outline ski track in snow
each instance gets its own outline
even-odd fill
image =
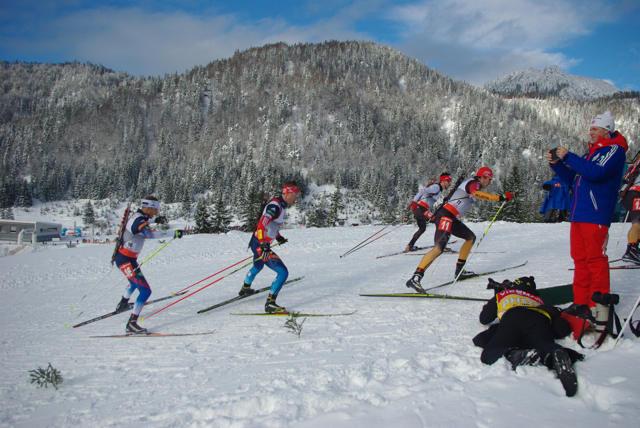
[[[216,330],[212,335],[194,337],[94,339],[90,335],[123,334],[127,316],[122,314],[75,329],[61,327],[85,310],[72,324],[112,311],[125,287],[124,280],[93,305],[94,301],[123,278],[116,268],[73,312],[69,309],[110,270],[111,245],[82,244],[75,248],[49,247],[44,251],[0,257],[1,329],[0,427],[353,427],[511,427],[515,421],[524,426],[633,426],[640,415],[636,397],[640,391],[640,344],[635,337],[626,337],[613,351],[611,338],[598,350],[585,350],[586,360],[576,364],[580,388],[577,397],[566,398],[560,382],[545,367],[524,367],[513,373],[504,359],[489,367],[479,362],[480,351],[470,340],[485,328],[477,321],[482,302],[428,299],[413,300],[360,297],[360,293],[406,292],[405,283],[419,263],[420,257],[401,255],[376,260],[377,256],[402,250],[417,228],[407,225],[345,257],[340,256],[383,226],[282,230],[290,242],[274,249],[288,266],[291,278],[305,275],[304,280],[283,287],[277,302],[291,310],[313,313],[357,312],[351,316],[306,318],[300,339],[283,328],[286,318],[242,317],[229,314],[262,312],[266,293],[199,315],[196,311],[236,295],[248,268],[234,274],[142,322],[149,330],[165,333],[190,333]],[[515,224],[496,222],[477,250],[507,252],[472,255],[466,269],[481,272],[528,262],[524,268],[491,275],[496,281],[534,275],[539,288],[572,282],[568,224]],[[232,232],[226,235],[196,235],[173,241],[141,268],[153,289],[152,299],[169,295],[249,256],[247,234]],[[612,290],[622,296],[616,311],[625,318],[640,291],[636,271],[612,271]],[[428,287],[452,280],[457,256],[444,253],[436,267],[429,268],[422,284]],[[58,390],[30,385],[28,371],[50,364],[61,372],[65,380]],[[490,298],[486,277],[456,283],[450,294]],[[266,268],[254,281],[255,288],[267,286],[276,275]],[[177,298],[144,307],[142,318],[172,302]],[[163,245],[147,240],[141,262]],[[610,255],[623,225],[613,224],[610,235]],[[429,226],[418,245],[431,245],[434,227]],[[468,224],[480,239],[487,227],[486,223]],[[191,292],[236,269],[239,265],[191,288]],[[574,340],[564,338],[563,345],[579,349]],[[624,235],[616,259],[625,250]],[[444,294],[448,286],[433,291]],[[451,247],[460,249],[461,240]]]

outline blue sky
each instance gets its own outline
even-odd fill
[[[387,45],[442,71],[445,75],[477,85],[527,67],[538,69],[555,64],[568,73],[606,80],[621,89],[640,91],[640,0],[364,0],[280,1],[120,0],[87,1],[83,0],[1,0],[0,5],[0,60],[36,62],[89,62],[135,75],[156,76],[187,70],[256,46],[282,41],[292,44],[301,42],[320,43],[326,40],[365,40]]]

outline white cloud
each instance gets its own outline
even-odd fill
[[[59,52],[67,58],[98,63],[110,68],[136,75],[162,75],[166,73],[183,72],[197,65],[205,65],[217,59],[231,57],[236,49],[244,50],[256,46],[283,41],[292,44],[300,42],[321,42],[331,39],[345,40],[350,39],[363,39],[362,35],[346,29],[343,18],[321,21],[309,26],[292,26],[282,20],[265,19],[252,23],[240,23],[231,15],[197,17],[180,11],[168,13],[149,13],[137,8],[121,9],[105,8],[80,11],[52,21],[46,25],[47,41],[18,41],[21,51],[30,53]]]
[[[397,48],[405,53],[444,70],[451,76],[480,86],[488,80],[528,67],[541,68],[552,64],[566,70],[580,61],[555,52],[572,38],[588,34],[595,22],[601,23],[610,18],[611,10],[605,5],[596,6],[596,2],[589,0],[579,2],[567,0],[454,0],[448,1],[426,0],[416,4],[396,8],[390,18],[405,25],[404,42],[397,43]]]

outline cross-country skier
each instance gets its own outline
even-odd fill
[[[116,308],[118,312],[126,309],[133,292],[137,289],[139,293],[126,326],[126,332],[143,334],[148,331],[137,324],[138,317],[144,305],[151,294],[150,286],[139,268],[137,257],[142,250],[146,239],[159,239],[173,236],[179,238],[183,237],[183,230],[154,231],[150,229],[150,224],[154,223],[154,218],[157,214],[160,207],[158,199],[152,196],[147,196],[142,201],[142,207],[127,219],[123,235],[123,243],[116,256],[115,263],[128,279],[129,283],[121,299]]]
[[[258,222],[256,231],[250,243],[251,248],[254,255],[254,262],[246,277],[238,296],[247,296],[256,292],[251,287],[252,282],[265,265],[275,271],[277,275],[271,286],[270,293],[265,304],[265,313],[277,313],[286,312],[285,308],[276,304],[276,299],[281,288],[288,276],[288,270],[278,255],[273,252],[270,247],[274,240],[281,244],[288,241],[279,233],[286,216],[286,208],[296,202],[300,193],[300,189],[296,181],[291,181],[284,184],[281,196],[274,198],[266,205]]]
[[[633,223],[628,233],[628,244],[627,249],[622,259],[636,264],[640,264],[640,252],[639,248],[640,234],[640,175],[639,173],[635,180],[631,186],[627,191],[622,201],[623,207],[629,211],[627,221]]]
[[[502,195],[494,195],[481,190],[490,185],[493,178],[493,171],[487,167],[480,167],[476,173],[475,177],[462,183],[454,193],[448,202],[436,212],[434,219],[437,229],[434,236],[434,248],[423,257],[418,267],[409,281],[407,281],[406,286],[415,290],[420,293],[425,293],[420,283],[425,271],[445,249],[451,235],[465,239],[465,243],[461,247],[458,261],[456,265],[455,277],[461,279],[467,278],[476,275],[472,272],[462,271],[476,238],[475,234],[459,220],[475,199],[494,201],[511,201],[513,194],[509,192]]]
[[[502,284],[494,283],[495,296],[484,305],[479,320],[484,325],[488,325],[498,318],[500,322],[473,338],[474,344],[482,348],[481,361],[489,365],[493,364],[503,356],[511,362],[513,370],[522,365],[537,365],[542,364],[555,371],[565,390],[567,396],[575,396],[578,387],[576,375],[573,368],[573,363],[584,358],[582,354],[563,347],[555,342],[554,337],[559,339],[569,334],[571,329],[567,321],[562,318],[558,309],[544,303],[537,292],[534,277],[522,277],[512,282],[505,280]]]
[[[413,236],[406,249],[407,252],[417,250],[415,244],[425,231],[428,223],[434,215],[430,210],[441,195],[442,190],[446,190],[450,187],[452,179],[448,173],[442,173],[439,178],[439,182],[426,187],[419,190],[415,196],[411,205],[413,215],[417,222],[418,226],[418,230]]]
[[[570,206],[570,253],[575,265],[573,284],[574,303],[564,311],[571,315],[596,319],[596,332],[601,333],[607,325],[609,307],[594,303],[591,298],[595,292],[610,293],[610,276],[608,259],[606,252],[609,229],[614,213],[628,148],[626,140],[615,128],[615,123],[610,111],[596,116],[590,123],[589,132],[591,141],[588,145],[588,152],[582,156],[569,152],[567,148],[561,146],[556,149],[557,159],[547,150],[546,157],[552,169],[564,183],[573,188]]]

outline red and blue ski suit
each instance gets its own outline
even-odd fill
[[[565,155],[562,160],[551,166],[553,170],[564,183],[574,188],[570,203],[570,212],[571,230],[570,234],[571,254],[575,267],[573,284],[574,302],[583,305],[596,306],[591,300],[593,293],[599,291],[604,294],[610,292],[610,283],[608,259],[606,252],[608,232],[613,216],[617,199],[617,195],[621,182],[628,146],[626,140],[619,132],[615,132],[609,140],[600,136],[595,143],[589,144],[589,151],[582,157],[570,152]]]
[[[123,237],[123,245],[116,256],[115,262],[118,267],[125,275],[129,281],[129,283],[123,295],[124,298],[128,300],[136,289],[140,291],[132,311],[133,315],[138,315],[151,294],[151,290],[150,286],[139,268],[137,257],[142,250],[145,239],[156,239],[173,236],[174,231],[152,231],[148,225],[153,222],[146,214],[139,210],[128,218],[125,227]]]
[[[277,296],[284,283],[288,277],[288,270],[277,254],[273,253],[267,261],[263,261],[258,250],[263,242],[271,243],[280,236],[279,231],[286,217],[286,210],[287,205],[282,196],[279,196],[271,200],[264,209],[261,217],[258,222],[256,231],[251,241],[250,246],[254,256],[254,262],[245,279],[245,284],[250,285],[265,265],[274,271],[277,275],[271,286],[270,295]]]

